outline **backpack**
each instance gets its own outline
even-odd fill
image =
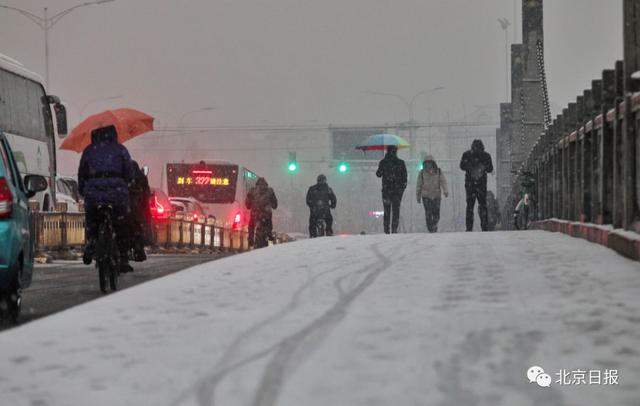
[[[480,162],[475,162],[472,167],[469,173],[470,178],[474,180],[479,180],[483,178],[486,174],[486,170],[484,165]]]

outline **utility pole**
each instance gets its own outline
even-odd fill
[[[74,10],[82,7],[102,4],[115,1],[116,0],[96,0],[94,1],[82,3],[59,12],[49,18],[48,13],[48,7],[44,8],[42,17],[26,10],[15,7],[0,4],[0,8],[11,10],[17,12],[27,18],[38,26],[43,30],[44,34],[45,62],[45,81],[48,88],[50,83],[49,66],[49,30],[53,28],[60,19]]]

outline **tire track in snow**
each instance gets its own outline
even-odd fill
[[[249,355],[233,363],[229,363],[242,344],[261,330],[270,325],[294,311],[298,307],[302,294],[309,288],[321,277],[341,269],[337,267],[315,275],[298,288],[287,305],[275,314],[253,325],[243,332],[232,342],[231,346],[217,363],[214,371],[203,378],[193,387],[183,392],[171,405],[176,406],[182,404],[195,395],[198,404],[202,406],[215,405],[215,392],[219,384],[231,373],[245,366],[261,359],[273,353],[280,354],[287,354],[280,349],[284,348],[291,349],[291,344],[299,342],[313,332],[326,325],[328,321],[340,321],[346,312],[339,318],[335,318],[339,311],[343,312],[365,289],[373,283],[379,274],[391,265],[391,261],[384,256],[375,244],[368,247],[382,263],[374,265],[369,264],[355,271],[337,278],[334,282],[338,295],[338,301],[334,306],[313,322],[301,330],[262,350]],[[345,293],[340,282],[350,276],[367,272],[366,278],[352,290]],[[267,393],[261,384],[258,392]],[[260,399],[258,395],[253,404],[269,404],[267,403],[254,403]],[[275,392],[279,393],[282,381]],[[275,393],[271,389],[268,393]]]
[[[348,308],[358,296],[362,294],[368,287],[372,285],[380,274],[392,265],[392,261],[381,253],[376,244],[370,247],[376,257],[380,260],[380,264],[367,269],[364,279],[350,290],[345,291],[340,282],[344,280],[344,276],[337,278],[334,282],[339,294],[339,300],[321,316],[299,331],[287,337],[278,344],[274,356],[268,363],[252,404],[254,406],[275,406],[289,370],[297,364],[316,347],[347,314]]]
[[[240,347],[245,342],[265,327],[270,325],[283,318],[297,309],[303,293],[309,288],[321,277],[338,270],[337,268],[322,272],[312,277],[296,290],[288,304],[278,312],[255,324],[237,336],[216,365],[216,372],[203,379],[197,390],[199,405],[214,405],[215,401],[214,396],[216,387],[228,374],[241,367],[247,364],[257,360],[269,354],[276,348],[277,344],[270,347],[238,362],[231,364],[230,363]]]

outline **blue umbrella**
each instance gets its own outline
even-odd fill
[[[393,134],[381,133],[383,134],[376,134],[369,136],[363,145],[356,146],[356,148],[364,151],[381,150],[385,150],[389,146],[395,146],[400,149],[401,148],[407,148],[411,145],[403,138]]]

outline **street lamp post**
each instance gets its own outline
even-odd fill
[[[426,89],[416,93],[409,99],[399,94],[373,91],[367,91],[363,93],[381,96],[391,96],[403,102],[407,109],[409,114],[409,125],[410,161],[412,165],[415,158],[415,127],[414,106],[416,101],[420,96],[429,94],[444,89],[443,85],[430,89]],[[410,229],[412,232],[414,228],[413,224],[414,210],[414,200],[412,197],[410,200],[410,214],[411,216]],[[410,169],[409,174],[412,174],[414,171]]]
[[[82,7],[101,4],[116,1],[114,0],[94,0],[96,1],[85,2],[69,8],[58,13],[50,17],[48,15],[48,7],[44,8],[42,17],[25,10],[15,7],[0,4],[0,8],[11,10],[19,13],[40,27],[44,31],[45,53],[45,80],[48,87],[49,85],[49,30],[55,26],[62,18],[76,9]]]

